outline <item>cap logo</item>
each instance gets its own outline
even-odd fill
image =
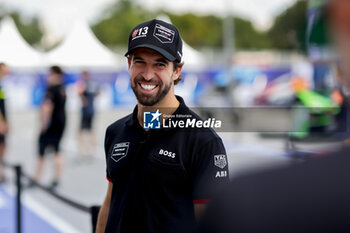
[[[132,37],[133,39],[136,35],[137,37],[137,34],[139,30],[140,29],[135,29],[133,33],[132,32]]]
[[[159,24],[156,24],[155,27],[153,35],[156,38],[162,43],[172,43],[175,35],[175,31],[174,31],[163,26]]]
[[[132,34],[132,40],[142,37],[146,37],[148,33],[148,27],[142,27],[138,29],[135,29]]]

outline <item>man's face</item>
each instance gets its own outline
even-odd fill
[[[174,82],[179,76],[180,69],[174,70],[173,63],[164,58],[164,57],[155,51],[150,49],[144,48],[136,49],[129,60],[129,69],[131,86],[139,103],[145,106],[152,106],[167,98],[169,95],[173,95]]]
[[[47,77],[47,81],[49,85],[55,85],[61,83],[61,76],[58,74],[51,71],[50,70]]]
[[[83,81],[89,81],[90,79],[89,73],[87,72],[82,72],[81,77]]]

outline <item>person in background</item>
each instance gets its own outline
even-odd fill
[[[40,180],[44,166],[45,156],[49,149],[53,150],[55,154],[54,161],[54,177],[50,187],[55,188],[59,183],[63,166],[63,156],[60,149],[60,143],[64,132],[66,121],[65,105],[66,101],[66,93],[63,81],[63,70],[58,66],[53,66],[49,68],[48,80],[48,85],[43,102],[40,108],[40,114],[41,130],[39,138],[39,158],[34,178],[37,183]]]
[[[7,133],[8,133],[8,125],[6,117],[5,98],[5,94],[3,89],[1,85],[0,86],[0,183],[4,182],[6,180],[5,176],[4,167],[4,159],[6,147],[6,142],[5,138]],[[9,70],[8,66],[4,63],[0,62],[0,80],[4,77],[9,74]]]
[[[96,96],[99,94],[99,87],[97,82],[92,81],[89,72],[83,71],[81,74],[81,79],[77,82],[78,92],[82,102],[81,115],[81,120],[80,129],[78,137],[80,155],[84,158],[91,158],[95,150],[96,145],[96,141],[95,136],[93,129],[93,124],[95,113],[94,101]]]
[[[252,232],[315,233],[341,233],[350,232],[350,178],[350,146],[345,146],[339,150],[324,156],[310,159],[302,163],[281,168],[277,168],[239,177],[233,180],[227,189],[220,190],[220,195],[208,207],[197,232],[204,233],[227,233],[231,232],[244,233]],[[331,33],[341,61],[344,76],[343,83],[349,90],[350,78],[350,0],[329,0],[324,2],[323,9],[326,14]]]

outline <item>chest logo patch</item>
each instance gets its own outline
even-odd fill
[[[165,155],[163,156],[168,157],[174,159],[176,155],[176,153],[161,149],[160,148],[159,155]]]
[[[129,142],[124,142],[122,143],[118,143],[113,146],[113,148],[111,157],[115,162],[119,162],[118,161],[126,156],[129,148]]]
[[[214,165],[222,169],[227,165],[226,156],[227,155],[215,155],[214,158]]]

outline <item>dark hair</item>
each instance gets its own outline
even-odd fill
[[[63,75],[63,73],[62,69],[58,66],[54,65],[56,66],[51,66],[50,69],[51,72],[59,75]]]
[[[178,68],[183,66],[184,64],[183,62],[179,63],[181,62],[174,61],[173,63],[174,67],[174,71]],[[181,80],[182,82],[183,77],[183,76],[184,75],[180,74],[177,80],[174,80],[174,85],[177,85]]]

